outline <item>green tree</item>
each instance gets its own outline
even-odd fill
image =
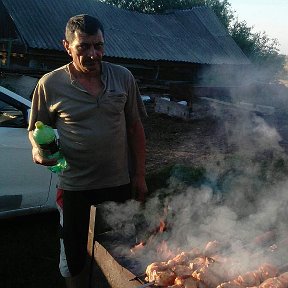
[[[224,25],[224,26],[228,28],[230,22],[233,18],[233,14],[232,12],[230,3],[226,0],[164,0],[136,0],[132,1],[120,0],[99,0],[102,2],[108,3],[120,8],[146,13],[164,13],[170,10],[185,9],[190,9],[197,6],[206,6],[211,7]]]
[[[120,8],[146,13],[164,13],[170,10],[183,9],[190,9],[197,6],[206,6],[211,8],[225,27],[226,27],[234,40],[244,53],[255,66],[255,70],[264,70],[267,72],[261,74],[263,79],[259,80],[268,81],[277,79],[278,75],[283,72],[285,61],[285,56],[279,54],[279,44],[277,39],[272,39],[267,36],[265,32],[253,32],[253,27],[249,27],[245,21],[239,21],[231,7],[231,5],[228,0],[136,0],[132,1],[120,0],[101,0],[99,1],[114,5]]]
[[[244,53],[250,60],[253,63],[256,70],[261,71],[259,80],[266,81],[270,81],[277,80],[279,75],[283,72],[284,67],[285,63],[285,56],[280,54],[279,53],[279,43],[277,39],[273,39],[269,38],[265,32],[253,32],[253,27],[249,27],[245,21],[238,21],[238,19],[234,18],[234,22],[229,25],[228,29],[230,34],[234,40]]]

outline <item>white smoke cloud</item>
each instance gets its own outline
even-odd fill
[[[226,108],[215,106],[214,113],[220,119],[226,133],[226,146],[231,153],[225,154],[212,145],[210,153],[214,153],[214,161],[205,162],[206,176],[209,181],[197,186],[189,185],[173,175],[167,182],[167,187],[161,189],[152,195],[146,202],[144,207],[135,201],[130,201],[124,204],[109,203],[105,204],[106,209],[105,218],[113,230],[120,231],[120,238],[130,238],[129,245],[118,241],[113,247],[115,255],[120,254],[138,262],[137,269],[144,270],[146,265],[152,262],[164,260],[167,255],[156,253],[159,246],[164,239],[170,250],[176,254],[180,251],[188,251],[194,247],[204,248],[207,242],[215,240],[225,243],[229,243],[229,256],[235,258],[244,269],[254,264],[273,259],[275,263],[282,265],[288,252],[269,254],[269,248],[270,242],[260,244],[254,241],[259,236],[272,231],[275,236],[272,240],[277,243],[284,238],[288,238],[287,223],[288,183],[283,175],[287,158],[285,151],[279,144],[282,139],[277,129],[277,125],[272,121],[266,121],[265,116],[243,109],[230,110]],[[130,248],[131,243],[146,240],[146,246],[135,254],[131,253]],[[159,225],[161,219],[166,221],[167,229],[162,233],[155,232]],[[257,257],[250,257],[254,253]],[[148,237],[152,235],[153,240]]]

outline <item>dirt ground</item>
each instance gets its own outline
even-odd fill
[[[37,215],[2,221],[0,223],[1,234],[0,241],[0,288],[58,288],[65,287],[58,270],[58,261],[59,245],[57,236],[58,216],[56,212]],[[166,115],[155,114],[149,105],[148,113],[149,117],[144,121],[144,125],[147,141],[147,173],[150,174],[172,164],[181,163],[197,166],[201,166],[205,163],[217,160],[215,155],[226,155],[231,153],[231,147],[228,146],[226,140],[226,129],[222,122],[213,117],[207,117],[199,120],[187,121],[170,117]]]
[[[221,153],[227,153],[228,151],[225,141],[225,130],[221,123],[215,119],[210,117],[204,118],[200,120],[185,120],[172,117],[163,114],[149,113],[149,117],[144,121],[144,125],[147,142],[147,161],[146,166],[148,174],[167,166],[177,163],[181,163],[196,166],[202,165],[204,161],[210,161],[214,156],[215,148]]]

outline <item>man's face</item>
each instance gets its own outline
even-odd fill
[[[98,30],[97,34],[93,35],[89,35],[85,33],[78,31],[74,32],[74,39],[69,42],[66,40],[63,41],[64,46],[69,55],[72,57],[75,68],[79,71],[84,73],[88,73],[94,71],[100,72],[102,58],[104,54],[104,38],[101,30]]]

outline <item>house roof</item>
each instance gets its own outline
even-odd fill
[[[83,13],[95,16],[102,22],[105,30],[105,56],[156,61],[171,61],[207,64],[250,64],[248,59],[230,36],[211,9],[204,7],[198,7],[187,10],[177,10],[167,14],[146,14],[122,9],[94,0],[1,0],[13,21],[20,37],[28,48],[55,50],[63,51],[62,40],[64,36],[65,26],[69,18],[74,15]]]

